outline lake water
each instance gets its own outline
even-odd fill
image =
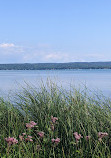
[[[62,87],[66,89],[70,89],[70,85],[77,87],[81,86],[82,87],[86,86],[88,88],[93,91],[102,91],[102,92],[105,96],[110,97],[111,95],[111,70],[107,70],[105,69],[103,70],[1,70],[0,73],[0,96],[5,95],[3,94],[8,94],[10,91],[11,90],[13,91],[21,88],[21,86],[25,86],[25,82],[29,84],[33,84],[33,85],[37,86],[41,84],[41,80],[45,83],[47,80],[47,78],[51,80],[53,82],[57,83],[59,86],[62,85]]]

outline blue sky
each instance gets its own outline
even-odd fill
[[[111,0],[17,0],[1,0],[0,3],[0,63],[24,63],[59,62],[64,62],[87,61],[111,61]]]

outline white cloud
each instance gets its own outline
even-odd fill
[[[79,53],[75,51],[76,52],[65,52],[64,50],[60,50],[55,48],[53,48],[47,44],[39,44],[41,43],[32,46],[28,45],[29,46],[22,46],[11,43],[1,43],[0,46],[0,63],[9,63],[23,62],[21,63],[27,62],[32,63],[45,62],[49,62],[53,63],[54,62],[60,63],[67,62],[74,62],[93,61],[106,61],[111,58],[109,57],[111,56],[105,56],[104,53],[92,53],[94,52],[88,53]]]
[[[0,43],[0,48],[7,48],[14,47],[16,46],[12,43],[2,43],[1,45]]]
[[[44,57],[48,60],[51,59],[61,59],[61,56],[59,54],[55,54],[51,53],[53,54],[49,54]]]
[[[50,61],[54,61],[61,62],[59,61],[63,62],[67,61],[68,57],[69,57],[68,54],[67,54],[63,52],[52,52],[50,53],[49,53],[44,56],[45,60]]]
[[[18,55],[20,55],[24,53],[24,48],[21,46],[16,45],[12,43],[3,43],[1,44],[0,45],[0,57],[5,56],[10,57],[8,58],[13,58],[13,56],[16,56],[18,59]]]

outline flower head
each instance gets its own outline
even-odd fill
[[[78,143],[81,138],[83,138],[80,133],[79,135],[77,132],[74,132],[73,134],[75,138],[77,143]]]
[[[44,136],[44,132],[40,131],[42,132],[38,132],[38,134],[40,137],[41,138],[45,137]]]
[[[33,121],[30,121],[30,125],[31,123],[34,127],[35,126],[38,124]]]
[[[51,116],[51,120],[54,125],[58,119],[59,118],[55,117]]]
[[[24,140],[23,136],[19,135],[19,138],[21,141]]]
[[[28,141],[32,142],[33,140],[32,141],[32,136],[29,136],[29,134],[25,140]]]
[[[92,136],[87,136],[85,137],[87,141],[89,141],[91,137]]]
[[[55,138],[57,139],[52,138],[54,139],[51,139],[52,143],[55,143],[57,146],[60,142],[60,138]]]
[[[32,136],[28,135],[28,138],[32,138]]]
[[[28,141],[33,142],[33,140],[27,137],[25,140]]]
[[[26,133],[22,133],[23,136],[27,134]]]
[[[103,132],[98,132],[99,141],[102,141],[102,138],[109,135],[107,134],[109,133]]]
[[[30,123],[26,123],[26,127],[29,129],[33,128],[36,124],[37,125],[38,124],[33,121],[30,121]]]
[[[5,138],[5,140],[8,144],[9,146],[15,144],[19,143],[18,142],[18,140],[16,138],[12,137],[7,137],[9,138]]]
[[[29,123],[26,123],[26,127],[29,128],[33,128],[35,126]]]
[[[54,137],[52,140],[51,138],[52,143],[56,142],[55,141]]]
[[[55,144],[58,144],[60,142],[60,138],[56,138],[55,140]]]

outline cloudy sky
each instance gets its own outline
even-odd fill
[[[0,3],[0,63],[30,63],[53,62],[64,62],[87,61],[111,61],[111,0],[17,0],[1,0]]]

